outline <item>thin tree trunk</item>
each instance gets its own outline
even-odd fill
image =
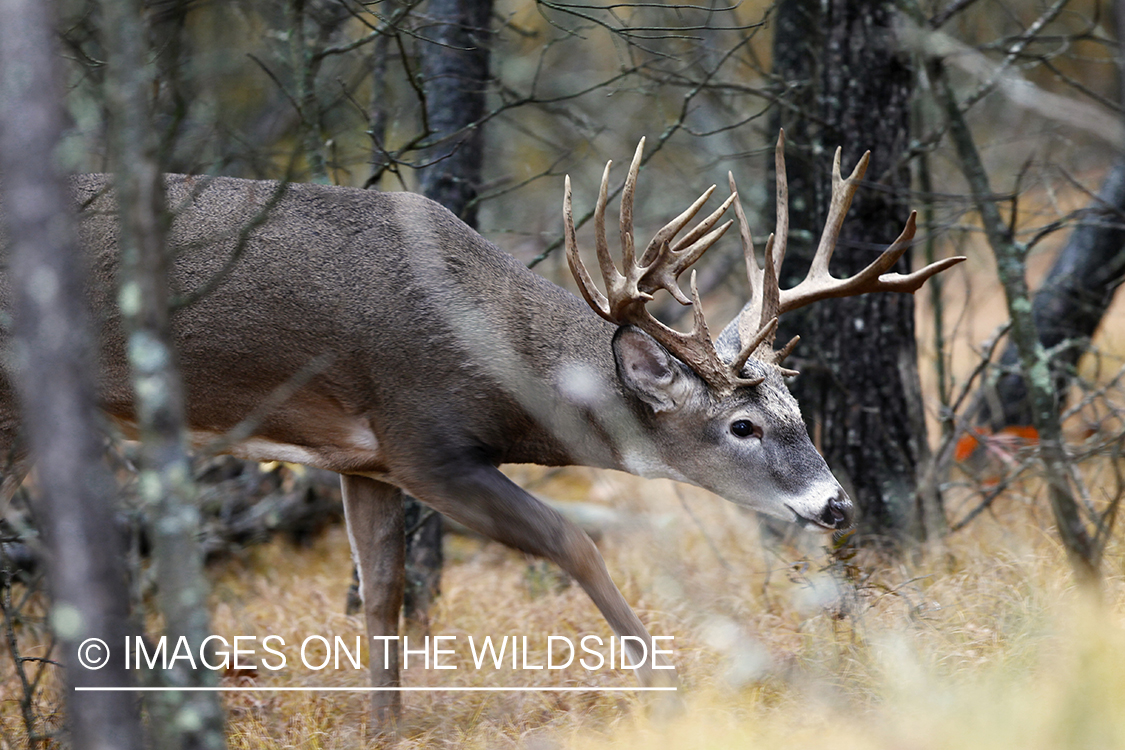
[[[375,39],[372,45],[371,66],[372,87],[371,92],[371,101],[368,111],[368,135],[372,142],[371,172],[364,187],[377,187],[382,176],[389,166],[386,150],[388,145],[388,132],[391,115],[389,97],[392,88],[388,85],[388,69],[391,56],[390,44],[393,31],[388,28],[385,32]],[[400,11],[395,0],[384,0],[385,14],[389,17],[397,15]]]
[[[291,47],[291,60],[295,91],[294,98],[298,105],[301,123],[300,135],[311,178],[315,182],[328,183],[327,164],[323,141],[321,136],[322,116],[315,86],[315,79],[317,66],[313,58],[313,51],[306,40],[305,27],[306,5],[305,0],[291,0],[289,7],[289,36]]]
[[[1049,500],[1059,533],[1076,576],[1081,582],[1096,585],[1098,578],[1098,550],[1081,516],[1080,508],[1071,487],[1055,391],[1051,378],[1047,354],[1041,343],[1033,314],[1025,274],[1026,267],[1024,253],[1016,244],[994,201],[988,199],[993,193],[971,133],[942,69],[940,60],[928,66],[940,100],[949,122],[949,132],[958,153],[961,168],[970,187],[975,205],[981,216],[987,238],[996,259],[999,279],[1004,289],[1011,325],[1011,338],[1017,348],[1022,376],[1027,384],[1031,422],[1039,434],[1039,453],[1043,464]]]
[[[161,609],[171,641],[185,635],[195,654],[211,631],[207,598],[208,588],[196,535],[199,527],[191,465],[185,446],[184,393],[171,340],[167,278],[168,261],[164,241],[167,219],[155,137],[150,124],[151,71],[147,67],[147,51],[142,0],[116,0],[103,4],[108,64],[106,94],[112,119],[111,149],[116,169],[115,188],[120,218],[119,250],[121,266],[120,305],[127,338],[126,348],[132,372],[136,417],[141,440],[141,464],[138,479],[142,500],[155,508],[152,535]],[[153,736],[161,748],[224,748],[225,742],[221,704],[216,692],[156,692],[151,703]],[[208,687],[217,683],[212,670],[179,670],[159,676],[178,687]]]
[[[198,143],[191,143],[184,152],[178,153],[178,137],[189,129],[191,105],[200,98],[191,70],[194,56],[186,29],[187,14],[196,0],[147,0],[148,16],[152,32],[154,50],[156,54],[154,84],[156,94],[152,119],[161,135],[161,142],[166,146],[160,162],[174,172],[190,172],[197,168],[199,162]]]
[[[475,202],[481,177],[483,146],[482,129],[473,126],[483,116],[489,72],[491,0],[431,0],[428,6],[427,26],[422,29],[421,64],[424,83],[426,121],[436,144],[425,156],[428,164],[421,172],[421,189],[424,195],[442,204],[472,227],[476,227],[477,211]],[[423,509],[415,498],[406,497],[406,522],[409,533],[407,544],[407,581],[404,609],[408,619],[427,623],[429,606],[439,593],[442,562],[440,514]]]
[[[37,460],[52,595],[51,624],[61,642],[61,659],[66,663],[68,717],[72,747],[105,750],[142,748],[143,739],[135,698],[127,692],[78,692],[77,688],[98,686],[129,687],[133,682],[119,651],[130,631],[124,571],[124,544],[112,521],[112,482],[103,463],[101,443],[96,426],[95,351],[83,285],[83,261],[74,233],[71,202],[63,176],[58,171],[57,154],[64,121],[50,4],[39,0],[3,0],[0,4],[0,168],[9,240],[12,290],[15,313],[14,338],[11,349],[32,456]],[[87,669],[79,659],[94,663],[104,656],[109,660],[101,669]],[[97,638],[110,654],[86,640]]]

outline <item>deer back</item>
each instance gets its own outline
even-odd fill
[[[388,193],[327,186],[171,175],[166,179],[167,203],[174,216],[168,236],[171,293],[179,299],[200,295],[173,315],[174,335],[186,388],[189,423],[201,442],[225,432],[252,413],[266,397],[313,368],[307,384],[274,411],[262,416],[253,436],[263,450],[271,443],[280,456],[341,471],[387,472],[394,463],[440,460],[440,448],[477,449],[494,461],[574,462],[573,451],[536,423],[555,414],[529,414],[529,403],[550,408],[549,390],[559,368],[580,361],[593,368],[602,382],[612,382],[612,361],[608,354],[613,330],[577,299],[493,246],[438,204],[412,193]],[[81,238],[91,257],[91,301],[101,317],[102,394],[107,412],[128,426],[133,417],[123,330],[116,303],[118,227],[115,200],[106,175],[75,177],[75,197],[82,209]],[[591,359],[592,349],[607,353]]]

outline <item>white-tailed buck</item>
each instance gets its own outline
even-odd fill
[[[827,272],[835,241],[868,159],[866,155],[849,178],[841,179],[837,151],[832,207],[808,278],[792,290],[779,290],[776,281],[788,231],[782,141],[777,150],[777,230],[766,243],[764,269],[758,266],[735,187],[726,202],[681,239],[674,240],[715,189],[710,190],[660,231],[639,255],[634,251],[631,213],[643,140],[632,162],[622,195],[620,225],[624,275],[616,269],[606,242],[607,165],[594,218],[597,257],[607,290],[600,292],[578,258],[568,179],[564,204],[567,256],[586,303],[534,273],[488,242],[439,205],[418,195],[301,184],[288,185],[279,199],[277,183],[169,175],[165,189],[175,213],[169,237],[172,291],[183,296],[206,287],[210,291],[176,313],[173,321],[194,441],[207,444],[231,430],[302,372],[308,380],[290,398],[258,419],[252,433],[226,449],[242,459],[295,462],[339,472],[370,637],[397,634],[404,582],[403,490],[486,537],[554,562],[580,583],[619,636],[649,636],[614,584],[594,544],[581,530],[506,478],[496,467],[503,463],[594,466],[689,482],[745,506],[813,528],[836,530],[852,524],[852,504],[810,441],[780,365],[791,345],[773,350],[778,315],[819,299],[878,291],[914,292],[927,278],[961,259],[948,259],[907,275],[886,272],[908,247],[914,232],[913,215],[899,238],[863,272],[845,281]],[[101,320],[101,400],[108,414],[127,428],[135,417],[116,295],[117,209],[109,177],[93,175],[74,179],[75,198],[82,207],[81,238],[92,259],[91,300]],[[734,203],[754,297],[713,344],[692,278],[690,299],[676,278],[730,227],[719,219]],[[688,335],[664,326],[644,306],[660,288],[694,309],[694,326]],[[13,447],[19,417],[9,394],[0,405],[0,449]],[[398,692],[374,692],[373,711],[385,723],[399,710]],[[371,659],[374,686],[397,686],[399,667]],[[650,661],[637,670],[643,684],[663,678]]]

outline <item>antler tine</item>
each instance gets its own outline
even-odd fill
[[[785,254],[789,229],[788,200],[788,188],[784,155],[785,132],[781,129],[775,149],[776,199],[776,219],[775,232],[767,239],[764,255],[764,267],[759,267],[753,249],[750,231],[740,204],[735,209],[742,228],[743,249],[751,288],[751,302],[743,309],[738,322],[739,337],[742,342],[753,340],[758,341],[758,347],[764,347],[772,351],[776,330],[770,323],[781,313],[780,304],[781,291],[778,280],[779,270]],[[730,180],[733,191],[734,179],[731,175]]]
[[[633,205],[636,181],[642,157],[645,140],[643,136],[639,141],[632,160],[621,196],[620,221],[620,233],[624,267],[628,275],[635,264],[635,252],[633,232]]]
[[[747,277],[751,292],[751,300],[755,299],[761,284],[762,269],[758,265],[754,251],[752,233],[737,193],[737,187],[732,173],[728,171],[728,180],[731,192],[736,198],[734,204],[736,217],[739,225],[740,240],[747,272]]]
[[[775,233],[768,239],[765,254],[765,267],[763,273],[763,286],[761,312],[758,325],[765,327],[768,321],[780,315],[780,297],[779,274],[786,250],[789,231],[788,192],[787,174],[784,153],[786,143],[784,130],[780,129],[775,151],[776,215]],[[774,336],[770,335],[762,341],[772,350]]]
[[[800,341],[800,335],[796,335],[781,349],[776,351],[774,358],[774,363],[780,365],[792,352]],[[787,371],[785,372],[796,374],[794,371]]]
[[[586,301],[600,316],[612,322],[608,300],[596,286],[581,259],[578,252],[575,229],[573,220],[571,186],[569,175],[566,175],[564,183],[564,200],[563,205],[565,242],[567,261],[572,273],[576,280],[579,290]]]
[[[966,256],[955,256],[938,261],[909,274],[885,274],[879,277],[879,287],[881,291],[892,291],[908,293],[912,293],[919,289],[924,282],[934,275],[966,260]]]
[[[842,148],[838,147],[834,155],[832,182],[832,196],[826,223],[807,278],[812,279],[829,276],[828,269],[844,220],[856,191],[869,163],[870,151],[865,152],[856,166],[846,180],[842,178],[840,169],[841,165]]]
[[[781,252],[784,252],[784,239],[778,240],[776,235],[772,235],[768,238],[765,250],[765,261],[762,278],[761,309],[759,320],[759,326],[765,326],[770,319],[775,318],[780,314],[780,291],[778,276],[778,268],[775,262],[775,254],[773,250],[777,245],[781,245]],[[773,342],[772,337],[767,342],[771,347]]]
[[[657,232],[649,243],[641,260],[641,264],[646,266],[652,263],[663,244],[670,242],[675,235],[694,217],[711,196],[716,188],[712,186],[691,204],[687,209]]]
[[[754,246],[746,216],[739,200],[735,205],[735,214],[738,218],[742,245],[742,253],[746,260],[746,273],[750,286],[750,304],[743,308],[738,317],[738,342],[757,341],[754,349],[763,346],[772,351],[776,328],[771,321],[781,314],[781,290],[777,282],[777,272],[785,255],[785,241],[789,231],[789,182],[785,178],[785,131],[777,135],[777,145],[774,155],[777,177],[777,221],[775,232],[767,238],[765,250],[765,266],[761,269],[754,253]],[[728,174],[732,191],[736,191],[734,175]]]
[[[732,222],[728,222],[717,229],[711,230],[731,204],[733,198],[729,198],[674,245],[668,245],[672,238],[687,222],[717,187],[712,186],[686,211],[659,231],[649,244],[638,265],[645,270],[638,281],[638,288],[650,293],[660,288],[666,289],[677,301],[684,305],[692,304],[675,282],[679,275],[694,262],[727,231]]]
[[[775,317],[759,330],[755,336],[744,343],[737,357],[731,362],[730,367],[733,373],[738,374],[751,356],[768,338],[772,339],[776,335],[776,331],[779,318]]]
[[[772,258],[775,271],[779,271],[781,267],[787,247],[787,240],[789,232],[788,194],[787,175],[784,152],[786,143],[784,129],[780,129],[777,143],[775,147],[776,218]],[[766,318],[763,318],[761,323],[765,324]],[[767,251],[767,257],[772,255]]]
[[[711,231],[683,250],[678,251],[665,242],[651,264],[644,268],[637,282],[637,288],[641,292],[650,294],[661,288],[665,289],[679,302],[684,305],[693,304],[684,295],[677,282],[678,276],[693,263],[730,228],[734,221],[729,221]],[[725,209],[729,204],[729,199],[721,208]]]
[[[693,269],[690,279],[693,310],[693,327],[690,334],[685,335],[670,329],[666,330],[680,338],[690,338],[692,347],[698,350],[699,354],[695,357],[695,362],[686,362],[693,367],[700,376],[717,387],[724,388],[761,385],[765,378],[744,378],[740,376],[741,368],[745,363],[745,359],[736,367],[724,363],[719,357],[713,345],[703,312],[696,282],[696,273]],[[656,320],[661,327],[666,328]]]
[[[759,320],[763,302],[763,291],[765,287],[765,278],[764,271],[758,264],[753,245],[752,233],[741,203],[737,198],[737,187],[732,173],[728,172],[728,180],[732,194],[736,199],[734,203],[736,216],[739,225],[740,241],[742,247],[748,282],[751,294],[749,304],[744,307],[739,316],[738,322],[739,342],[745,342],[756,336],[755,331],[761,332],[755,321]],[[765,251],[768,258],[772,242],[772,235]],[[746,364],[743,358],[740,364]]]
[[[611,160],[606,163],[600,186],[598,199],[596,203],[594,216],[595,230],[595,247],[600,269],[607,288],[607,292],[624,281],[624,277],[618,272],[608,247],[605,228],[605,212],[608,200],[608,191],[609,173],[613,162]],[[626,272],[630,266],[626,265]]]
[[[693,323],[691,332],[686,336],[656,321],[659,326],[676,335],[676,338],[690,340],[690,348],[699,352],[693,358],[696,362],[688,362],[705,371],[700,373],[704,378],[716,382],[721,382],[723,374],[719,366],[721,362],[715,350],[705,318],[696,280],[696,272],[693,268],[690,278],[691,302],[693,309]]]
[[[707,234],[725,213],[733,202],[736,196],[732,194],[714,211],[683,237],[672,246],[672,250],[678,253],[685,252],[684,249],[697,243],[700,238]],[[696,259],[711,245],[707,244],[702,246],[702,250],[697,251]],[[713,186],[704,194],[709,196],[717,187]]]

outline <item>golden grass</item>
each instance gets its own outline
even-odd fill
[[[610,535],[601,546],[616,580],[654,634],[674,634],[683,705],[680,709],[630,694],[408,693],[401,747],[789,747],[822,747],[826,742],[845,748],[1125,747],[1125,580],[1120,543],[1109,551],[1103,607],[1095,606],[1073,587],[1063,554],[1034,506],[1012,503],[950,540],[948,546],[911,565],[890,564],[866,554],[861,578],[850,581],[821,554],[794,559],[762,552],[755,521],[732,506],[692,490],[682,490],[690,516],[669,484],[602,476],[621,497],[617,505],[639,514],[634,528]],[[346,536],[335,528],[306,550],[275,542],[216,570],[214,629],[221,634],[280,634],[289,645],[310,634],[353,638],[364,631],[361,620],[341,614],[349,569]],[[607,628],[584,594],[496,544],[455,538],[431,632],[460,638],[525,634],[534,645],[549,635],[609,634]],[[227,698],[232,748],[343,748],[364,746],[366,696],[360,694],[243,694]],[[456,671],[407,670],[404,683],[413,686],[581,685],[632,686],[632,676],[622,671],[474,669],[464,653]],[[254,678],[261,685],[364,685],[364,671],[288,669]],[[564,481],[581,486],[593,472],[564,472]],[[542,664],[541,647],[528,660]]]
[[[710,495],[670,484],[569,469],[537,487],[547,495],[593,494],[636,516],[629,528],[607,534],[600,546],[619,585],[654,634],[675,635],[674,656],[683,684],[679,709],[631,693],[407,693],[401,747],[660,748],[698,747],[981,748],[1125,747],[1125,551],[1117,541],[1108,552],[1102,606],[1094,605],[1076,589],[1045,513],[1037,504],[1008,499],[941,548],[912,563],[891,563],[867,552],[849,570],[820,552],[805,556],[792,549],[764,552],[753,517]],[[463,645],[468,636],[528,635],[531,664],[542,663],[546,635],[610,635],[599,614],[579,589],[522,556],[478,539],[450,538],[448,568],[430,632],[458,637],[457,670],[408,669],[404,678],[408,686],[586,685],[632,687],[632,674],[616,671],[474,669]],[[280,541],[254,549],[213,568],[213,629],[224,636],[277,634],[286,641],[290,662],[284,670],[227,673],[225,685],[364,686],[364,669],[305,669],[292,655],[306,635],[341,636],[349,643],[364,632],[362,620],[342,614],[351,567],[344,529],[334,527],[305,549]],[[365,738],[367,696],[361,693],[246,693],[226,695],[231,748],[352,748],[380,745]],[[3,727],[9,736],[19,736],[9,662],[4,663]],[[547,473],[522,466],[514,471],[524,483]]]

